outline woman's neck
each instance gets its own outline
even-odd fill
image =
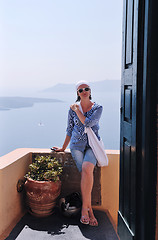
[[[81,99],[81,105],[84,106],[90,106],[92,103],[89,98],[83,98],[85,99]]]
[[[84,100],[85,101],[81,100],[81,103],[80,101],[83,111],[84,112],[85,112],[89,111],[92,107],[94,103],[93,103],[88,99]]]

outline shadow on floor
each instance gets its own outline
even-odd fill
[[[98,220],[99,225],[98,227],[94,227],[80,223],[80,214],[74,217],[69,218],[62,216],[58,209],[55,209],[55,213],[50,216],[45,218],[38,218],[34,217],[27,213],[20,221],[15,227],[10,234],[5,240],[15,240],[13,239],[22,240],[37,240],[35,239],[42,240],[53,239],[60,240],[58,239],[67,240],[80,240],[84,239],[99,240],[119,240],[112,225],[110,221],[105,212],[96,210],[93,212]]]

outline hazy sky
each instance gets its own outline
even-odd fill
[[[0,81],[1,87],[4,91],[8,88],[19,88],[23,87],[36,88],[45,88],[50,87],[57,83],[72,83],[82,79],[89,81],[99,81],[107,79],[120,79],[121,73],[121,51],[122,29],[122,0],[115,0],[111,1],[107,0],[0,0]]]

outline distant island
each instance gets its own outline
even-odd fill
[[[63,102],[63,101],[56,99],[44,98],[24,97],[20,97],[17,96],[13,97],[0,97],[0,111],[22,108],[31,107],[36,103],[44,103],[44,102],[48,103],[59,102]],[[89,82],[89,83],[93,93],[93,91],[100,93],[108,92],[119,93],[121,90],[121,80],[102,80],[104,81],[93,82]],[[41,91],[39,92],[48,93],[72,93],[77,90],[75,88],[75,84],[76,83],[72,84],[59,83],[51,87],[44,89]]]
[[[92,89],[92,91],[95,90],[95,92],[116,92],[120,91],[121,87],[121,80],[102,80],[104,81],[93,82],[89,82],[90,85]],[[74,92],[75,90],[75,84],[68,84],[60,83],[48,88],[43,90],[42,92]]]
[[[56,99],[40,98],[24,97],[0,97],[0,111],[15,109],[20,108],[32,107],[35,103],[42,103],[46,102],[48,103],[59,102],[63,102],[63,101]]]

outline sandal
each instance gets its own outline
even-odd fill
[[[81,216],[80,221],[83,225],[84,224],[88,225],[90,220],[89,216],[88,215],[87,213],[84,217],[84,215]],[[84,209],[88,211],[89,211],[89,207],[88,209]]]
[[[85,216],[82,216],[80,220],[81,223],[84,224],[88,225],[90,221],[88,220],[90,220],[89,217]]]
[[[92,226],[96,226],[94,227],[98,226],[98,222],[96,218],[95,217],[93,218],[89,218],[89,225]]]

